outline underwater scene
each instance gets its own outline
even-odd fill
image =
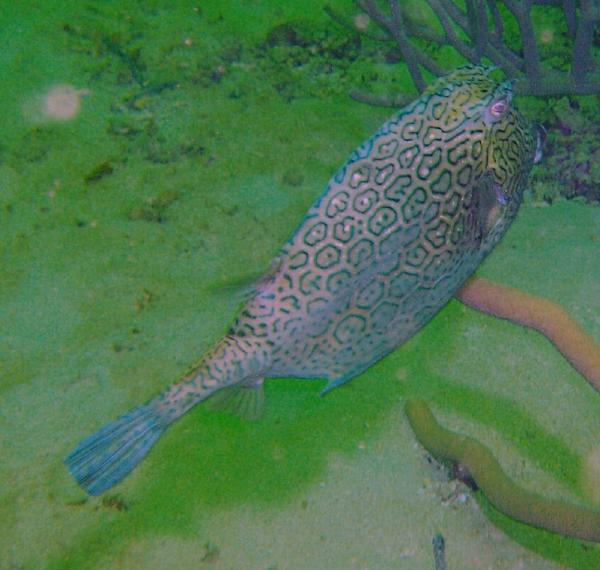
[[[0,126],[0,569],[429,570],[592,570],[600,567],[600,4],[597,0],[314,0],[296,1],[37,0],[7,4],[0,14],[3,119]]]

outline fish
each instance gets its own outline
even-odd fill
[[[283,377],[326,379],[325,393],[354,378],[413,336],[448,302],[503,236],[518,213],[531,168],[540,156],[540,136],[513,103],[512,81],[495,79],[492,67],[466,64],[439,78],[411,103],[393,115],[350,155],[345,164],[336,172],[263,277],[258,280],[227,333],[177,380],[159,395],[119,417],[79,443],[64,461],[77,483],[90,495],[100,495],[124,479],[144,458],[166,429],[197,404],[207,400],[251,418],[261,414],[264,379]]]

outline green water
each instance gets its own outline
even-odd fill
[[[449,568],[589,569],[600,567],[599,547],[528,528],[501,516],[426,460],[403,415],[403,397],[415,393],[428,399],[445,425],[473,434],[492,448],[513,478],[538,492],[582,503],[593,501],[580,477],[584,464],[598,446],[600,398],[542,337],[451,303],[415,338],[347,386],[320,398],[324,382],[268,381],[266,415],[256,424],[198,408],[174,425],[136,472],[103,498],[87,499],[68,474],[61,460],[81,438],[168,385],[225,331],[239,302],[237,285],[261,273],[348,153],[378,127],[390,111],[355,102],[346,94],[356,84],[410,90],[405,70],[368,58],[329,22],[320,2],[289,3],[284,9],[267,2],[126,2],[13,3],[0,17],[3,119],[0,134],[0,569],[208,568],[223,569],[433,569],[432,538],[440,531],[445,537]],[[563,304],[596,339],[600,338],[600,267],[597,262],[600,216],[598,206],[561,202],[545,209],[528,199],[510,233],[480,270],[480,274]],[[70,121],[56,122],[43,115],[43,98],[59,83],[78,89],[81,109]],[[284,46],[290,21],[320,41],[291,50]],[[356,54],[351,62],[335,56],[337,48]],[[347,11],[348,1],[333,4]]]

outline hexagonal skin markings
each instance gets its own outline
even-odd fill
[[[412,190],[412,191],[401,208],[402,217],[404,222],[408,224],[414,219],[420,216],[423,212],[427,203],[427,194],[424,188],[418,187]]]
[[[401,300],[403,298],[413,291],[419,288],[420,275],[416,273],[402,272],[394,277],[391,281],[389,287],[389,298]]]
[[[305,330],[304,319],[302,316],[298,316],[294,317],[291,317],[284,322],[283,327],[284,332],[291,338],[297,337],[296,338],[300,337]],[[297,353],[297,350],[293,351]]]
[[[399,308],[398,304],[387,301],[383,301],[371,312],[370,317],[371,326],[378,332],[384,331],[394,319]]]
[[[415,144],[408,147],[403,148],[398,154],[397,160],[399,165],[402,170],[406,170],[410,169],[417,158],[420,154],[420,149],[418,144]]]
[[[441,203],[437,201],[431,201],[427,207],[423,215],[423,220],[425,224],[428,224],[438,217],[441,207]]]
[[[409,174],[401,174],[393,180],[389,186],[385,188],[384,193],[385,198],[392,201],[397,202],[401,201],[413,185],[413,177]]]
[[[348,251],[347,259],[349,264],[359,271],[364,269],[372,263],[374,250],[374,244],[372,240],[367,238],[363,238],[356,242]]]
[[[347,314],[337,325],[333,333],[333,337],[338,343],[342,345],[356,338],[360,338],[362,332],[366,329],[367,323],[366,319],[363,315],[357,314]]]
[[[448,108],[452,116],[444,117],[434,125],[430,120],[435,97],[424,99],[402,111],[395,122],[390,120],[370,141],[372,147],[368,157],[364,155],[365,143],[345,167],[343,180],[336,176],[341,188],[331,182],[317,213],[323,221],[331,220],[326,241],[306,250],[315,271],[323,273],[319,295],[332,295],[330,309],[334,321],[354,312],[351,307],[355,306],[358,314],[375,309],[362,309],[356,305],[357,295],[352,295],[351,290],[362,291],[372,279],[391,281],[401,271],[403,276],[396,284],[398,289],[411,289],[410,271],[419,276],[418,286],[426,290],[440,282],[443,265],[449,273],[453,271],[452,262],[443,255],[448,250],[453,256],[456,249],[464,248],[473,251],[473,241],[478,241],[471,185],[464,189],[460,183],[469,179],[469,170],[461,171],[461,181],[457,181],[464,162],[464,142],[473,126],[458,109]],[[378,197],[365,204],[356,200],[358,193],[374,190]],[[342,251],[338,265],[328,265],[336,257],[324,246],[333,244]],[[395,216],[375,216],[380,207],[391,207],[398,219],[393,223],[388,222]],[[483,136],[468,153],[481,156],[483,152]],[[410,293],[405,310],[413,311],[420,301]],[[351,347],[356,359],[361,359],[358,338]],[[370,332],[371,320],[362,337],[378,342]],[[435,163],[439,157],[433,150],[440,148],[443,157],[440,164]],[[386,284],[383,299],[393,300]],[[473,167],[473,177],[482,176],[479,167]],[[428,305],[432,300],[429,293],[421,301]],[[454,246],[449,240],[450,234],[459,241]],[[317,221],[308,217],[305,228]],[[296,270],[298,282],[305,269]],[[302,249],[301,233],[295,245]],[[326,352],[329,358],[334,359],[334,352]],[[371,239],[374,246],[364,241],[365,237]],[[318,265],[314,262],[322,249]],[[409,167],[402,171],[401,162]]]
[[[423,266],[429,257],[430,253],[424,244],[419,243],[412,247],[406,252],[405,261],[406,265],[415,268],[419,268]]]
[[[379,255],[382,257],[395,253],[401,254],[408,246],[416,241],[421,234],[421,228],[419,224],[414,224],[408,227],[402,226],[397,228],[382,240],[379,243]]]
[[[380,206],[370,217],[367,224],[370,232],[376,236],[380,236],[384,231],[394,225],[397,220],[397,215],[395,210],[388,206]]]
[[[399,145],[398,139],[391,139],[391,140],[384,142],[379,145],[371,158],[373,162],[385,160],[394,156],[395,155]]]
[[[376,190],[372,188],[368,188],[358,193],[357,193],[353,200],[352,205],[354,210],[360,214],[364,214],[370,211],[379,200],[379,196]]]
[[[464,188],[469,186],[474,176],[473,167],[468,159],[469,152],[472,152],[471,148],[471,144],[468,139],[463,139],[447,150],[445,159],[447,163],[451,165],[452,169],[456,174],[454,178],[455,183]],[[481,144],[479,140],[479,148],[478,154],[481,154]]]
[[[483,146],[481,140],[477,140],[472,144],[471,149],[471,156],[474,161],[478,161],[481,155],[483,150]]]
[[[455,167],[462,161],[466,159],[471,145],[470,141],[466,138],[456,142],[451,146],[447,150],[445,159],[448,164]]]
[[[345,191],[339,191],[332,195],[331,197],[327,202],[325,208],[325,213],[328,218],[334,218],[340,213],[344,212],[348,207],[350,199],[349,193]]]
[[[331,304],[331,300],[323,297],[319,297],[311,300],[307,304],[307,313],[311,318],[309,321],[310,324],[306,330],[307,335],[311,337],[316,337],[324,335],[330,327],[332,321],[330,308]]]
[[[305,251],[299,251],[289,257],[289,270],[296,270],[301,268],[307,265],[309,260],[309,254]]]
[[[255,321],[253,316],[247,313],[245,314],[242,313],[241,316],[245,317],[243,324],[240,327],[237,332],[238,335],[242,337],[247,337],[268,338],[271,331],[266,328],[266,326],[261,326],[265,323],[255,322]]]
[[[405,257],[405,253],[409,246],[415,242],[419,237],[422,229],[418,223],[408,227],[401,226],[392,231],[384,238],[379,241],[378,254],[378,259],[379,271],[381,275],[388,275],[397,273]]]
[[[448,192],[452,190],[452,173],[448,168],[443,168],[436,178],[432,180],[430,186],[432,193],[440,196],[441,197],[445,196]]]
[[[426,148],[431,145],[435,143],[439,143],[443,141],[445,136],[444,130],[438,126],[430,125],[426,129],[423,135],[422,141],[425,147]]]
[[[442,99],[442,100],[434,102],[431,106],[430,110],[432,119],[436,122],[441,122],[441,119],[447,114],[448,104],[448,99]],[[448,92],[448,97],[450,96],[450,92]]]
[[[422,272],[422,287],[426,288],[436,285],[443,276],[449,276],[451,272],[453,257],[450,251],[446,250],[432,256],[429,262]]]
[[[375,168],[375,176],[374,180],[377,185],[382,186],[386,184],[392,177],[396,169],[396,165],[392,162],[382,163],[380,164],[382,165]]]
[[[342,269],[332,274],[327,278],[326,287],[327,292],[333,295],[337,294],[339,292],[349,288],[349,284],[351,284],[353,275],[348,269]]]
[[[355,303],[358,308],[366,310],[372,309],[381,299],[384,293],[384,284],[378,280],[376,278],[360,291]]]
[[[461,205],[462,201],[462,196],[457,192],[453,192],[446,200],[443,204],[442,214],[447,216],[454,217],[457,213]]]
[[[273,303],[268,301],[266,302],[256,303],[251,306],[253,307],[247,307],[241,314],[249,317],[253,319],[267,318],[274,315],[274,308]]]
[[[405,120],[399,134],[400,139],[405,142],[422,142],[422,138],[423,118],[415,114],[412,118]]]
[[[320,221],[308,227],[306,231],[303,236],[303,241],[307,246],[312,247],[326,239],[328,235],[328,225],[324,222]]]
[[[351,188],[355,190],[369,183],[371,175],[371,165],[369,164],[359,163],[351,169],[348,183]]]
[[[334,224],[333,229],[333,237],[337,240],[343,243],[347,243],[352,240],[352,239],[355,234],[355,225],[354,227],[355,217],[348,215],[343,218],[342,220]]]
[[[299,298],[294,294],[289,294],[291,295],[286,295],[280,298],[278,301],[279,312],[284,315],[293,314],[299,312],[301,308],[301,304]]]
[[[425,238],[433,249],[439,249],[443,247],[447,242],[449,231],[449,224],[441,219],[425,233]]]
[[[341,250],[337,247],[331,244],[326,245],[318,251],[315,257],[315,264],[318,269],[327,269],[340,262],[341,254]]]
[[[427,153],[423,153],[418,163],[416,170],[418,178],[423,181],[428,180],[434,171],[437,169],[441,162],[442,158],[442,154],[440,148],[436,148],[432,151]]]
[[[321,289],[321,285],[322,275],[318,273],[311,269],[301,274],[298,282],[300,291],[303,295],[308,296],[313,294]]]
[[[439,302],[438,298],[440,295],[438,291],[424,289],[419,291],[416,297],[413,311],[413,321],[417,323],[417,327],[419,328],[425,323],[429,321],[439,308]]]

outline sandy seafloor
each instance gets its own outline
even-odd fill
[[[541,336],[451,303],[415,338],[351,383],[320,398],[324,382],[268,381],[266,415],[255,423],[197,408],[168,431],[139,470],[103,498],[88,499],[70,478],[61,460],[82,437],[161,390],[218,338],[233,317],[242,283],[263,272],[339,164],[390,113],[342,98],[298,98],[285,102],[265,85],[250,94],[231,98],[227,80],[205,85],[190,83],[149,92],[146,103],[132,104],[140,96],[107,56],[92,51],[89,42],[65,39],[65,22],[83,34],[96,11],[93,3],[75,8],[57,1],[3,15],[2,136],[0,158],[0,569],[231,569],[240,570],[433,569],[431,539],[439,532],[445,537],[449,569],[599,569],[600,547],[525,527],[502,516],[430,463],[403,416],[403,398],[414,393],[427,399],[444,425],[474,435],[492,448],[509,473],[523,485],[544,494],[590,505],[600,503],[600,476],[589,466],[599,462],[600,397]],[[480,270],[480,274],[563,304],[595,338],[600,339],[600,208],[563,202],[543,209],[527,203],[506,238]],[[134,24],[143,29],[142,54],[162,34],[164,45],[176,46],[199,31],[192,2],[161,9],[161,3],[127,2],[115,14],[132,13]],[[57,124],[41,117],[39,107],[43,95],[58,82],[89,90],[78,118]],[[109,45],[131,72],[131,54],[107,40],[107,28],[129,25],[104,8],[97,45]],[[220,22],[210,7],[206,8],[207,28]],[[238,33],[244,16],[239,13],[230,33]],[[181,58],[202,58],[196,51]]]

